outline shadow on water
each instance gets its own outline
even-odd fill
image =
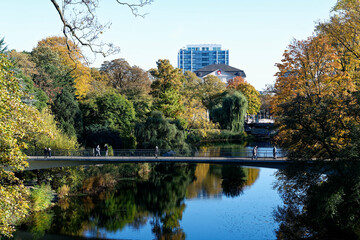
[[[185,198],[197,197],[206,192],[208,197],[223,194],[230,197],[235,197],[241,195],[244,188],[253,184],[259,176],[259,169],[242,168],[238,165],[223,165],[170,163],[156,164],[108,164],[97,166],[91,166],[67,167],[20,172],[18,176],[25,180],[25,184],[30,187],[44,183],[49,184],[53,190],[57,192],[54,206],[47,210],[41,211],[34,211],[18,229],[15,239],[45,239],[107,239],[107,234],[121,231],[127,227],[139,230],[149,223],[151,227],[151,235],[145,238],[166,239],[185,239],[186,235],[180,224],[183,213],[186,207]],[[210,187],[214,183],[218,183],[221,187]]]
[[[353,162],[340,162],[308,165],[300,163],[290,165],[287,169],[279,170],[276,176],[277,180],[276,187],[284,202],[284,206],[277,209],[274,213],[275,219],[280,225],[276,232],[277,239],[327,239],[331,240],[350,239],[360,239],[360,163],[355,161]]]

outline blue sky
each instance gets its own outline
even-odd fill
[[[210,0],[183,0],[179,1],[171,0],[154,0],[153,4],[141,10],[149,14],[144,18],[134,17],[126,7],[117,5],[115,0],[102,0],[98,12],[99,19],[104,22],[111,21],[113,26],[103,35],[103,40],[111,42],[121,47],[121,52],[105,59],[98,55],[93,67],[99,67],[104,60],[111,60],[117,58],[124,58],[132,65],[136,65],[146,70],[155,67],[157,59],[169,59],[173,66],[177,67],[177,53],[180,48],[190,44],[202,44],[209,43],[222,44],[223,49],[229,49],[229,60],[231,66],[244,70],[247,76],[247,81],[254,85],[256,89],[261,90],[268,84],[274,83],[277,69],[274,65],[281,61],[282,54],[293,38],[305,39],[313,34],[315,22],[329,19],[331,9],[335,4],[337,0],[224,0],[220,1]],[[61,25],[57,14],[50,0],[10,0],[2,2],[0,18],[0,37],[4,37],[9,49],[23,50],[30,51],[42,39],[50,36],[61,35]]]

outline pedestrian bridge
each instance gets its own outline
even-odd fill
[[[150,150],[118,150],[107,153],[113,156],[105,156],[106,152],[102,152],[100,156],[95,156],[91,150],[75,150],[73,151],[53,151],[51,157],[42,155],[40,152],[34,152],[33,154],[27,153],[29,157],[29,167],[27,170],[47,168],[84,165],[90,165],[114,163],[150,163],[154,162],[181,163],[202,163],[225,164],[238,164],[250,166],[268,167],[275,168],[286,165],[286,157],[282,157],[281,152],[276,159],[273,158],[272,151],[263,151],[259,150],[258,157],[253,159],[251,151],[233,152],[216,151],[185,153],[176,153],[168,151],[160,151],[159,156],[155,157],[155,152]]]

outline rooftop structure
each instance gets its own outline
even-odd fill
[[[204,67],[193,72],[198,76],[198,77],[203,78],[208,75],[213,75],[219,77],[223,82],[227,83],[228,80],[239,76],[245,78],[246,78],[246,75],[244,71],[228,65],[224,64],[213,64]]]

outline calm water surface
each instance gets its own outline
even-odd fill
[[[360,163],[356,161],[338,161],[321,163],[291,163],[287,169],[246,168],[238,165],[222,164],[223,165],[171,163],[108,164],[92,166],[54,168],[45,170],[26,171],[18,174],[29,188],[38,190],[36,200],[32,202],[32,213],[18,228],[15,239],[194,239],[320,239],[343,240],[360,239]],[[52,195],[51,191],[56,192],[53,205],[49,210],[33,211],[41,208],[42,199],[51,199]]]
[[[29,218],[28,222],[20,227],[16,239],[26,239],[31,235],[37,239],[56,239],[61,236],[71,239],[81,238],[122,239],[276,239],[275,231],[279,225],[274,219],[273,213],[278,206],[282,206],[281,198],[274,188],[274,173],[278,170],[262,168],[247,168],[236,165],[180,164],[110,164],[98,166],[59,168],[27,172],[23,177],[27,179],[27,184],[47,181],[51,183],[52,189],[58,189],[66,185],[70,188],[69,197],[58,197],[58,200],[50,210],[35,214]]]
[[[221,178],[218,183],[210,182],[204,182],[202,188],[198,188],[198,195],[185,198],[183,202],[185,206],[183,213],[182,218],[179,222],[180,227],[185,235],[187,239],[275,239],[275,230],[278,226],[273,217],[273,213],[276,207],[281,205],[281,200],[277,192],[273,189],[274,173],[277,170],[264,168],[258,169],[245,168],[247,170],[256,172],[257,176],[256,180],[243,188],[240,194],[236,196],[226,196],[220,187],[211,193],[206,193],[206,184],[214,184],[221,184]],[[151,218],[139,229],[132,226],[127,226],[123,229],[112,232],[103,228],[86,231],[83,234],[88,237],[93,237],[100,234],[102,236],[109,239],[154,239],[155,237],[152,231]],[[198,168],[204,167],[204,164],[198,164]],[[189,188],[194,187],[190,184]]]

